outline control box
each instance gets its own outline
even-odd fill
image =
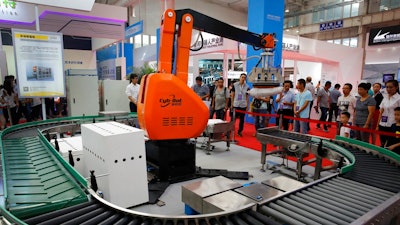
[[[147,172],[144,133],[142,130],[116,122],[100,122],[102,123],[84,124],[81,125],[81,131],[84,155],[84,160],[88,171],[94,170],[94,172],[99,190],[103,192],[104,199],[116,205],[126,208],[148,202],[149,198],[148,191]]]

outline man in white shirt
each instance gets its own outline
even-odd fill
[[[126,88],[126,95],[127,95],[129,100],[130,112],[137,112],[137,106],[138,96],[140,88],[140,86],[138,83],[138,75],[136,74],[131,74],[130,77],[130,83]]]
[[[339,97],[337,103],[339,111],[339,115],[343,112],[349,112],[350,116],[349,122],[351,126],[352,125],[351,123],[353,120],[354,109],[357,101],[355,97],[350,94],[350,93],[352,89],[352,84],[348,83],[347,83],[343,85],[342,89],[343,95]],[[340,129],[341,125],[340,123],[337,132],[338,136],[340,133]]]

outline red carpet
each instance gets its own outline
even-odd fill
[[[237,131],[239,124],[239,120],[236,121],[235,130],[235,141],[236,139],[238,145],[254,150],[261,151],[261,143],[257,140],[255,136],[253,136],[255,133],[255,129],[254,125],[249,123],[245,123],[244,128],[242,134],[244,135],[241,137],[237,135]],[[336,135],[336,127],[329,129],[329,132],[325,132],[321,130],[316,129],[316,124],[312,122],[310,124],[311,130],[308,135],[312,135],[327,138],[333,139]],[[323,166],[327,166],[332,165],[332,162],[324,159],[323,162]],[[270,151],[277,149],[272,145],[268,144],[267,147],[267,152]],[[313,158],[313,155],[311,155],[307,157],[304,159],[307,160]],[[297,160],[293,157],[287,157],[291,160],[295,161]],[[269,126],[273,126],[276,124],[272,124]],[[311,166],[314,166],[314,163],[312,163]]]

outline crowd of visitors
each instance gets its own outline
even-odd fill
[[[284,81],[282,92],[274,96],[253,98],[248,95],[250,88],[246,83],[246,74],[242,73],[239,81],[231,83],[228,87],[224,87],[224,80],[221,78],[217,80],[214,87],[210,89],[210,93],[199,93],[199,97],[212,99],[209,112],[216,112],[216,118],[228,120],[229,111],[239,110],[234,116],[240,120],[236,135],[243,136],[245,115],[244,111],[248,111],[254,122],[255,131],[268,126],[273,115],[275,115],[275,123],[280,129],[308,134],[310,130],[310,116],[313,108],[318,116],[311,119],[318,119],[315,128],[329,133],[331,128],[338,135],[378,145],[400,153],[400,138],[395,135],[379,135],[383,132],[399,134],[399,122],[395,115],[400,118],[400,106],[399,83],[395,80],[390,80],[384,83],[376,83],[372,84],[365,82],[358,83],[357,91],[353,91],[353,85],[349,83],[339,84],[332,84],[329,80],[314,86],[311,77],[297,80],[296,86],[289,80]],[[206,89],[199,85],[195,90]],[[214,113],[210,114],[210,118],[214,118]]]

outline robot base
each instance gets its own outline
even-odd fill
[[[195,143],[191,142],[188,140],[174,140],[154,141],[150,140],[145,143],[146,149],[146,154],[147,162],[151,165],[155,167],[155,175],[159,181],[167,181],[173,183],[193,179],[196,177],[196,164],[195,166],[196,158],[196,148]]]

